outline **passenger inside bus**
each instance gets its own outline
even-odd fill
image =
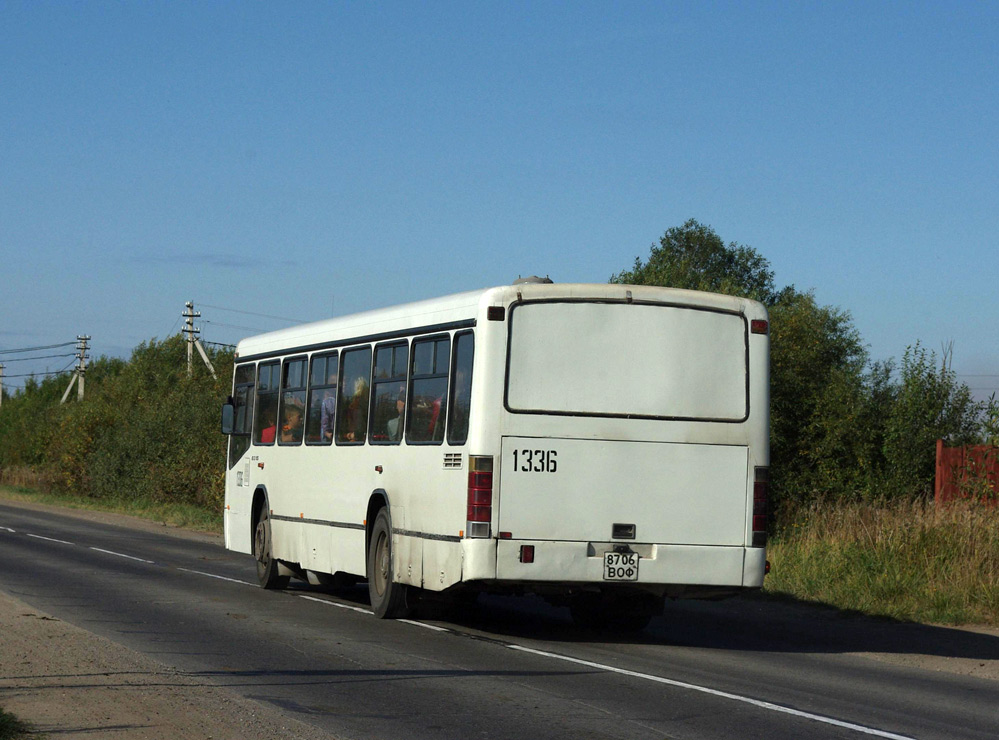
[[[320,423],[321,439],[324,442],[332,440],[335,414],[336,398],[336,375],[333,374],[330,381],[332,386],[324,391],[324,396],[321,403]]]
[[[287,404],[283,410],[284,419],[282,424],[280,442],[283,444],[294,444],[300,442],[302,438],[304,417],[301,408],[296,404]]]
[[[399,441],[402,435],[405,404],[405,392],[400,392],[397,397],[395,404],[396,408],[396,416],[388,420],[386,424],[386,430],[387,436],[390,441]]]
[[[262,403],[261,407],[259,421],[259,436],[258,443],[263,444],[271,444],[275,441],[276,431],[275,413],[269,405]]]
[[[344,437],[346,441],[355,442],[363,442],[365,438],[365,430],[367,419],[368,389],[368,383],[363,377],[359,377],[355,380],[353,394],[349,402],[345,417],[347,431]]]

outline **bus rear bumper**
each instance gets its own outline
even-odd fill
[[[639,554],[638,579],[630,582],[636,585],[673,585],[720,586],[757,588],[762,586],[765,566],[765,549],[734,546],[678,545],[662,544],[633,544],[629,548]],[[501,581],[544,582],[564,584],[626,584],[630,581],[606,580],[604,570],[604,553],[614,550],[615,543],[501,540],[496,542],[496,563],[495,578]],[[533,546],[533,562],[524,562],[523,549]]]

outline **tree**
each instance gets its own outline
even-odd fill
[[[856,434],[867,407],[864,370],[868,356],[849,313],[833,307],[819,305],[813,294],[787,289],[770,309],[771,347],[771,468],[775,498],[787,501],[802,501],[817,495],[840,493],[859,483],[857,473],[865,456],[863,439]]]
[[[935,445],[938,438],[953,446],[976,443],[987,428],[987,404],[975,403],[967,384],[959,383],[950,365],[951,347],[945,349],[938,366],[936,353],[926,351],[918,342],[906,349],[902,362],[896,397],[885,422],[884,449],[885,468],[879,494],[883,496],[929,497],[932,493],[935,470]]]
[[[638,256],[632,269],[613,275],[610,282],[619,284],[654,285],[728,294],[754,298],[771,306],[780,296],[774,285],[774,275],[767,260],[754,249],[733,242],[726,246],[714,230],[694,219],[690,219],[680,227],[674,227],[666,231],[659,241],[659,246],[652,244],[650,258],[644,264]]]
[[[994,446],[999,447],[999,400],[994,392],[985,403],[983,410],[983,418],[984,416],[981,442]]]

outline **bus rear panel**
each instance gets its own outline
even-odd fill
[[[549,593],[588,590],[642,589],[658,595],[717,595],[762,586],[764,572],[765,498],[768,463],[768,342],[766,309],[753,301],[684,291],[619,287],[619,297],[602,293],[588,297],[568,288],[559,295],[546,285],[540,291],[516,290],[506,306],[505,373],[501,389],[503,409],[494,479],[495,499],[491,535],[496,543],[494,581]]]

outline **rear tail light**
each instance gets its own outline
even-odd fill
[[[767,519],[769,476],[769,467],[756,467],[755,471],[753,491],[752,540],[752,547],[765,547],[767,539]]]
[[[493,480],[493,458],[489,456],[470,456],[467,492],[467,512],[466,535],[471,538],[488,538],[491,534]]]

